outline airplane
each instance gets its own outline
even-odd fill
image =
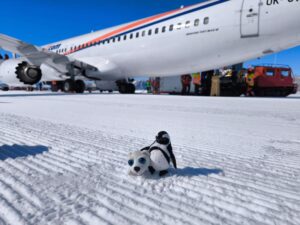
[[[75,91],[81,94],[84,90],[84,79],[91,79],[100,82],[110,82],[117,85],[120,93],[135,93],[135,88],[132,82],[132,78],[145,75],[162,77],[171,76],[215,69],[271,54],[300,45],[300,1],[296,0],[210,0],[129,23],[39,47],[0,33],[0,48],[19,55],[16,59],[5,60],[0,63],[0,80],[6,83],[20,81],[26,84],[33,84],[42,80],[64,80],[64,91]]]

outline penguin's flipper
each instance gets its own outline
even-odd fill
[[[168,149],[170,156],[172,162],[175,169],[177,169],[177,164],[175,156],[173,152],[173,149],[171,143],[168,147]]]
[[[151,173],[152,176],[155,172],[155,169],[151,166],[148,167],[150,173]]]
[[[148,147],[146,147],[140,150],[141,151],[149,151],[150,147],[149,145]]]

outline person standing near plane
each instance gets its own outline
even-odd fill
[[[193,76],[193,82],[195,89],[194,88],[195,95],[199,95],[200,91],[201,81],[201,73],[195,73],[191,76]]]
[[[148,95],[149,94],[151,93],[151,81],[149,78],[146,82],[146,87]]]
[[[4,60],[9,60],[9,58],[8,54],[5,54],[4,56]]]
[[[182,77],[183,91],[183,95],[189,95],[190,93],[191,88],[192,76],[189,74],[184,75]]]
[[[254,92],[255,78],[255,73],[254,68],[250,67],[248,70],[246,77],[247,90],[247,94],[245,95],[250,96],[255,96]]]
[[[155,77],[152,82],[153,94],[159,94],[160,86],[160,78],[159,77]]]

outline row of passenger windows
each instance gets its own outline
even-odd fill
[[[144,30],[140,32],[132,33],[129,35],[124,35],[102,41],[92,43],[84,44],[75,47],[71,47],[69,50],[71,51],[75,51],[84,48],[97,45],[104,44],[114,43],[116,42],[125,41],[129,39],[144,37],[148,35],[149,37],[153,34],[155,34],[164,33],[168,31],[171,32],[175,30],[180,30],[184,28],[189,28],[193,26],[197,28],[200,24],[200,19],[196,19],[193,21],[187,21],[184,23],[179,23],[176,25],[172,24],[169,26],[163,26],[162,28],[158,28],[146,30]],[[205,17],[202,24],[207,25],[209,24],[209,17]],[[68,51],[68,49],[64,48],[65,49],[60,49],[55,52],[57,53],[64,53]]]

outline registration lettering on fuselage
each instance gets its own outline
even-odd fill
[[[283,2],[294,3],[300,2],[300,0],[266,0],[266,4],[269,6],[274,5],[278,5]]]

